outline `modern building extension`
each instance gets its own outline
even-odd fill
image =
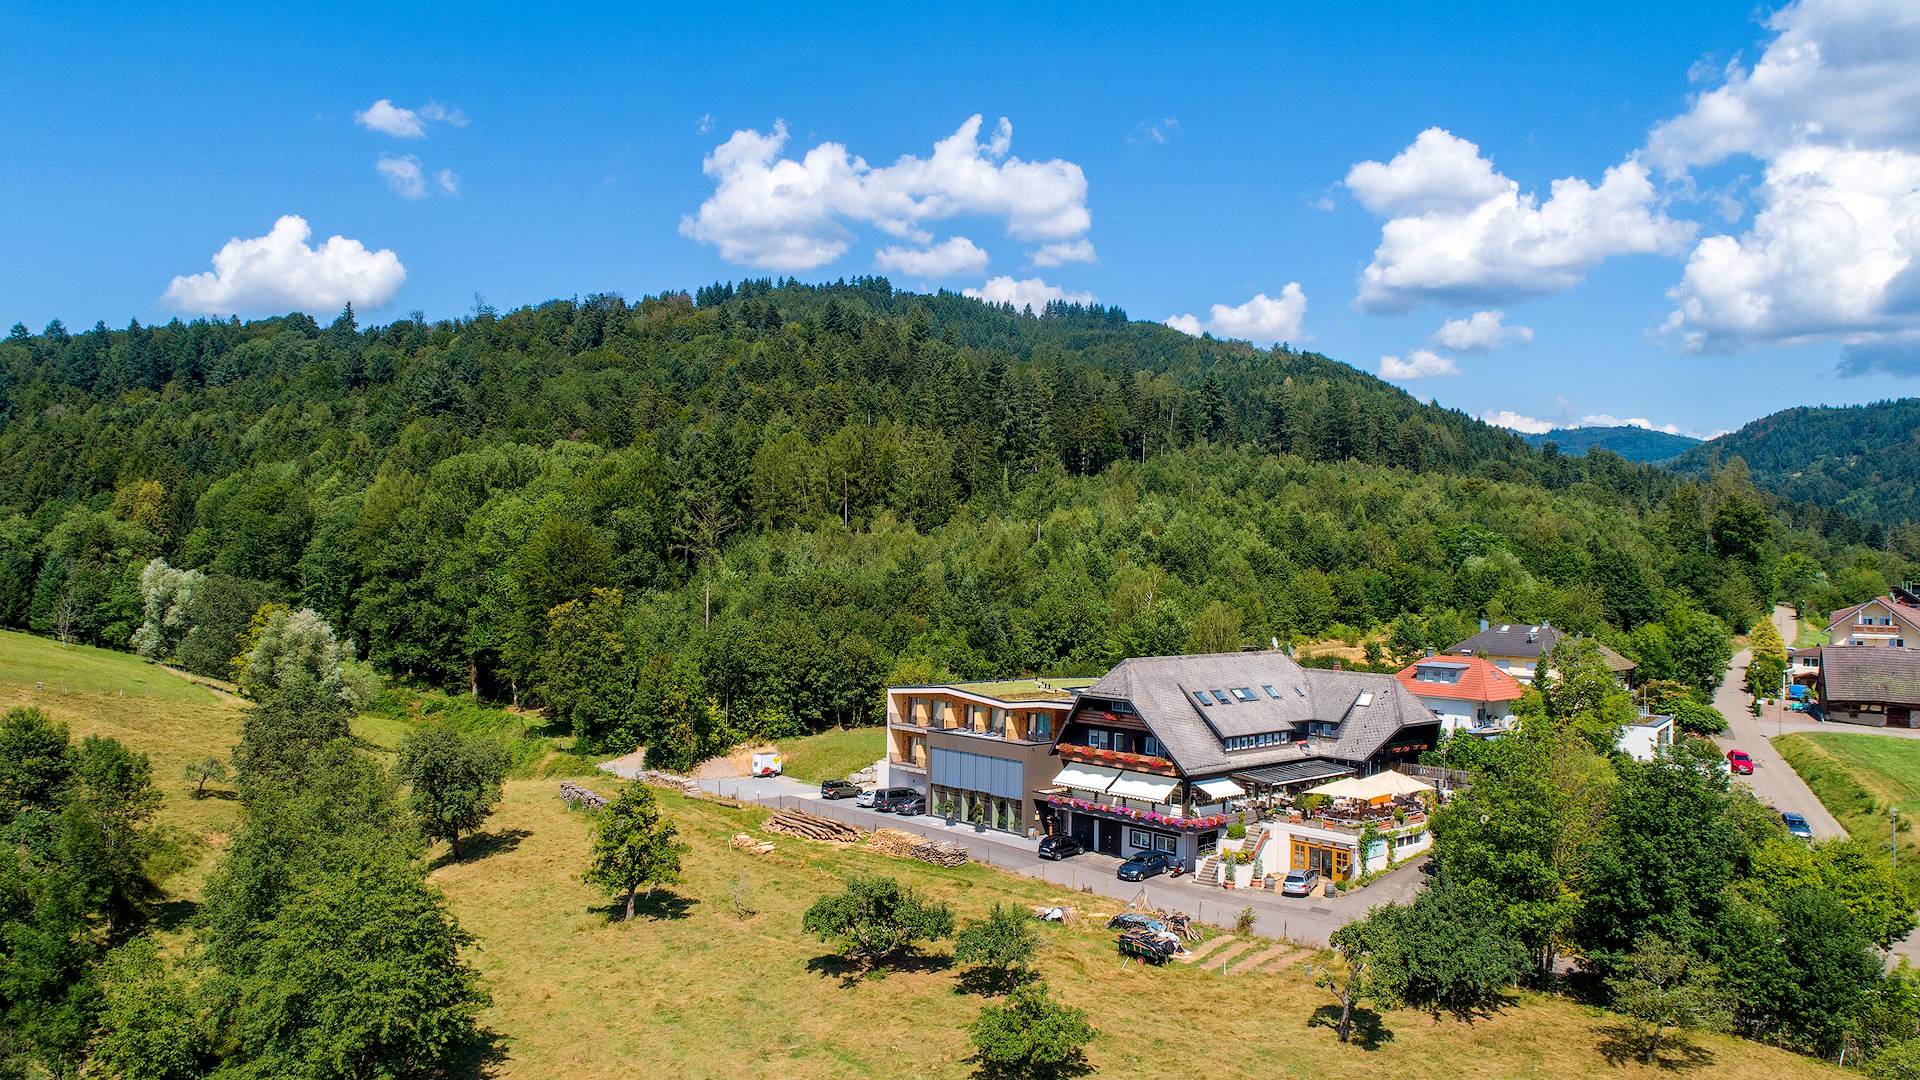
[[[1078,691],[1093,679],[1021,679],[1004,681],[893,687],[888,692],[888,785],[915,788],[926,796],[928,813],[939,815],[952,811],[956,819],[984,823],[987,827],[1024,835],[1039,827],[1033,789],[1054,775],[1053,746]]]

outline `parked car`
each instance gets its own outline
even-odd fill
[[[919,793],[911,787],[891,787],[877,790],[869,804],[872,808],[882,812],[892,812],[894,803],[903,801],[914,797],[918,797]]]
[[[1124,861],[1117,870],[1117,875],[1120,880],[1134,882],[1142,881],[1149,877],[1175,870],[1177,864],[1172,855],[1164,852],[1141,852]]]
[[[858,785],[846,780],[829,779],[822,782],[820,786],[820,794],[822,799],[829,800],[836,800],[850,798],[855,798],[863,794],[862,790]]]
[[[1754,771],[1754,764],[1749,754],[1743,750],[1733,749],[1727,752],[1726,756],[1730,769],[1734,774],[1745,775],[1751,775]]]
[[[1070,835],[1058,834],[1045,837],[1039,843],[1037,854],[1043,860],[1057,861],[1084,853],[1084,846]]]
[[[904,817],[924,815],[927,810],[927,803],[925,797],[915,792],[905,798],[891,801],[885,808],[885,812],[896,814]]]
[[[1788,811],[1782,813],[1782,820],[1791,836],[1805,840],[1812,840],[1813,834],[1810,825],[1805,817],[1797,812]]]
[[[1320,875],[1317,869],[1290,869],[1283,880],[1281,889],[1282,895],[1292,897],[1303,897],[1310,896],[1319,890]]]
[[[876,799],[881,789],[863,789],[855,798],[856,806],[868,808],[874,807]]]

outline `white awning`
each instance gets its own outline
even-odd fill
[[[1434,785],[1393,771],[1385,771],[1366,777],[1349,777],[1310,789],[1308,793],[1324,795],[1333,798],[1349,797],[1372,802],[1385,801],[1393,796],[1434,790]]]
[[[1128,771],[1121,773],[1108,790],[1108,794],[1116,797],[1137,799],[1159,803],[1169,802],[1178,784],[1178,780],[1144,773]]]
[[[1106,791],[1111,783],[1121,774],[1119,770],[1090,764],[1067,763],[1053,781],[1052,785],[1096,793]]]
[[[1229,798],[1244,795],[1245,790],[1232,780],[1225,777],[1218,777],[1196,782],[1190,785],[1214,801],[1219,801]]]

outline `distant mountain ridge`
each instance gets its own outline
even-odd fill
[[[1538,447],[1550,442],[1557,445],[1561,453],[1578,456],[1596,448],[1608,450],[1629,461],[1652,464],[1667,462],[1701,444],[1701,440],[1688,436],[1631,426],[1588,426],[1556,429],[1543,433],[1522,435],[1529,444]]]
[[[1756,486],[1785,497],[1836,509],[1856,518],[1894,526],[1920,521],[1920,398],[1905,398],[1853,406],[1803,406],[1777,412],[1687,451],[1667,465],[1685,475],[1704,476],[1717,464],[1738,455],[1747,462]]]

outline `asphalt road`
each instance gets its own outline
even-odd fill
[[[1059,901],[1086,910],[1102,910],[1086,893],[1107,898],[1106,909],[1116,910],[1145,892],[1148,903],[1161,909],[1185,911],[1202,923],[1230,930],[1242,909],[1254,909],[1258,935],[1324,948],[1332,932],[1380,903],[1409,901],[1426,879],[1419,859],[1392,872],[1367,887],[1334,897],[1289,898],[1266,892],[1224,890],[1186,878],[1155,877],[1144,883],[1122,882],[1114,875],[1120,859],[1092,852],[1058,862],[1039,860],[1034,840],[996,832],[977,832],[965,824],[949,828],[938,818],[923,816],[905,818],[855,806],[851,800],[821,801],[816,787],[783,777],[700,779],[699,786],[719,796],[771,806],[796,806],[866,828],[893,827],[964,845],[975,861],[1058,885],[1068,892]]]
[[[1713,740],[1724,750],[1737,748],[1746,751],[1756,764],[1753,774],[1734,778],[1750,788],[1758,798],[1781,811],[1796,811],[1805,816],[1816,838],[1842,837],[1848,834],[1769,741],[1767,734],[1775,725],[1764,724],[1752,716],[1744,687],[1745,671],[1751,652],[1742,650],[1734,656],[1714,699],[1714,705],[1729,721],[1729,731]],[[1792,610],[1784,606],[1775,607],[1772,619],[1786,641],[1791,641],[1795,630]]]

